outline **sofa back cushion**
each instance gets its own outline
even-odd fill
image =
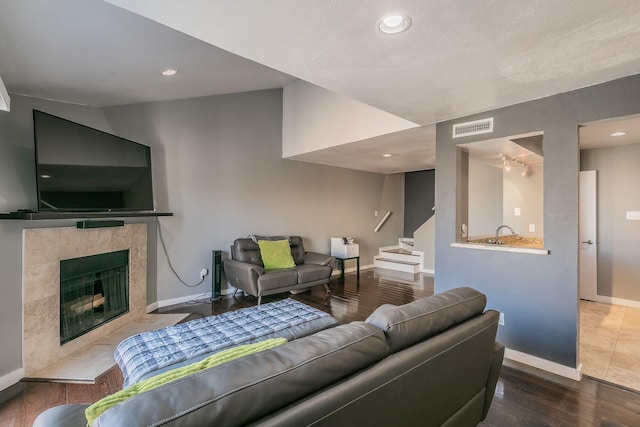
[[[213,425],[217,427],[248,424],[291,403],[365,368],[381,360],[388,355],[388,346],[383,333],[379,328],[361,321],[345,325],[340,325],[262,352],[193,374],[133,397],[106,411],[94,421],[94,426],[187,425]]]
[[[252,240],[248,238],[239,238],[235,240],[233,245],[231,249],[232,259],[257,265],[263,267],[262,259],[260,253],[260,249],[258,244]]]
[[[400,306],[383,305],[377,309],[367,318],[366,322],[381,328],[385,333],[391,351],[396,352],[424,340],[483,312],[486,305],[486,296],[474,289],[467,287],[453,289]]]
[[[292,255],[294,259],[295,265],[299,265],[304,263],[306,251],[305,250],[301,236],[291,236],[289,237]]]

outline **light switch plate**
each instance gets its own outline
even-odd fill
[[[626,211],[626,219],[629,220],[640,220],[640,211]]]
[[[521,208],[515,208],[514,211],[514,215],[516,216],[520,216],[521,214]]]

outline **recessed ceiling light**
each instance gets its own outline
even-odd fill
[[[386,153],[381,156],[386,157],[391,157],[392,155],[393,154]]]
[[[400,33],[406,31],[410,28],[411,24],[411,20],[408,16],[404,15],[391,15],[383,17],[378,23],[378,27],[383,33],[390,34],[395,34]]]
[[[615,137],[623,136],[627,134],[627,132],[623,131],[618,131],[611,133],[610,136]]]
[[[43,174],[39,176],[44,179],[48,179],[51,178],[51,175],[46,174]]]
[[[174,75],[179,71],[175,69],[167,69],[161,72],[163,73],[160,73],[164,76],[172,76]]]

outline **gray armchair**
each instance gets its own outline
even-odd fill
[[[253,240],[249,238],[240,238],[235,240],[231,250],[231,258],[223,261],[224,272],[230,284],[236,288],[235,294],[239,289],[251,295],[258,297],[258,304],[261,303],[262,296],[302,289],[306,289],[316,285],[324,285],[326,290],[329,291],[328,283],[332,272],[334,257],[314,252],[305,252],[301,236],[288,237],[295,268],[287,269],[265,270],[260,251],[259,245]]]

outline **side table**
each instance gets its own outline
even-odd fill
[[[340,260],[341,270],[341,279],[344,279],[345,271],[345,261],[348,260],[352,259],[356,259],[357,265],[357,278],[359,281],[360,269],[360,256],[354,256],[352,257],[334,257],[339,260]]]

